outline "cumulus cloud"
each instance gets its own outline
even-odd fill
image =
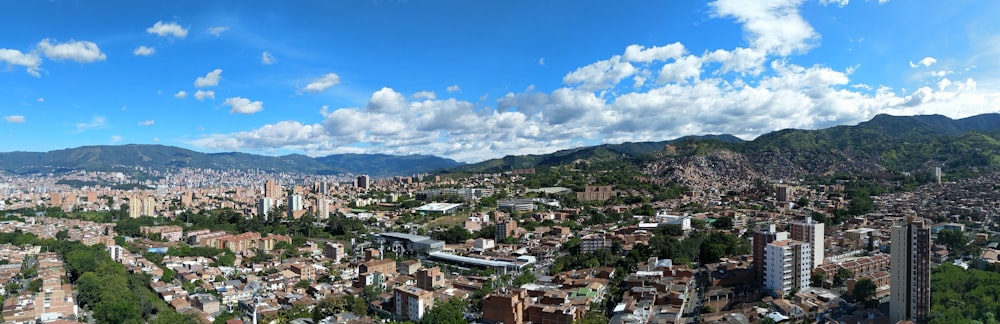
[[[165,23],[162,21],[157,21],[153,26],[146,29],[147,33],[151,34],[155,34],[159,36],[168,37],[170,36],[178,38],[185,38],[188,32],[188,30],[184,28],[175,22],[171,22]]]
[[[265,65],[270,65],[276,63],[276,60],[274,56],[267,51],[264,51],[261,56],[261,63]]]
[[[734,18],[742,24],[742,28],[752,47],[754,49],[781,56],[804,52],[814,47],[819,37],[811,25],[806,22],[800,14],[798,8],[804,0],[770,0],[756,1],[734,0],[716,0],[709,5],[717,16]]]
[[[3,63],[9,67],[18,66],[23,67],[30,74],[37,77],[41,75],[39,72],[42,61],[40,56],[35,53],[23,53],[20,51],[12,49],[0,48],[0,63]]]
[[[596,62],[578,69],[564,76],[563,83],[569,85],[578,85],[580,89],[588,91],[598,91],[607,89],[615,86],[623,79],[634,74],[637,70],[628,61],[623,61],[621,56],[616,55],[609,59]]]
[[[340,77],[334,73],[328,73],[314,80],[305,86],[302,91],[310,93],[320,93],[340,83]]]
[[[147,120],[143,121],[140,121],[138,124],[138,125],[143,126],[151,126],[155,124],[155,120]]]
[[[25,116],[21,115],[10,115],[4,117],[5,121],[9,123],[16,124],[21,124],[26,122]]]
[[[194,140],[190,142],[197,146],[215,150],[263,149],[278,147],[290,147],[314,144],[316,139],[320,139],[325,137],[323,126],[317,124],[309,125],[303,124],[297,121],[282,121],[277,123],[264,125],[258,129],[226,135],[214,135]]]
[[[132,53],[136,56],[149,56],[155,54],[155,48],[151,47],[143,46],[138,46]]]
[[[216,27],[211,27],[207,29],[207,32],[211,35],[216,37],[220,37],[223,33],[229,29],[229,27],[225,26],[214,26]]]
[[[194,96],[197,100],[201,101],[207,99],[215,99],[215,95],[214,91],[210,90],[204,91],[206,90],[197,90]]]
[[[461,89],[459,85],[458,84],[454,84],[454,85],[449,86],[446,88],[447,92],[452,93],[461,91]]]
[[[42,97],[40,97],[36,99],[37,102],[42,103],[46,100]]]
[[[910,61],[909,64],[911,68],[915,68],[920,66],[927,67],[928,67],[936,63],[937,61],[935,58],[931,57],[925,57],[917,62],[917,63]]]
[[[418,100],[431,100],[436,99],[436,95],[434,92],[430,91],[419,91],[410,96],[412,97],[411,98]]]
[[[65,60],[70,60],[81,63],[87,63],[106,60],[106,56],[95,43],[87,41],[79,41],[71,40],[65,43],[59,43],[49,39],[44,39],[37,44],[37,48],[49,59],[60,61]]]
[[[193,84],[197,87],[208,87],[217,86],[221,78],[222,69],[216,69],[206,74],[204,77],[198,77]]]
[[[98,129],[102,129],[108,127],[106,118],[102,116],[95,116],[88,122],[83,122],[75,124],[76,132],[82,132],[90,130]]]
[[[261,111],[263,105],[262,101],[252,101],[248,99],[240,97],[232,97],[226,99],[223,104],[231,107],[230,113],[250,114],[254,114]]]
[[[182,99],[186,98],[188,94],[186,91],[182,90],[180,91],[178,91],[174,96],[175,98]]]
[[[111,143],[117,143],[122,141],[123,137],[120,135],[114,135],[112,136],[111,137]]]

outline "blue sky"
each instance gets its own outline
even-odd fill
[[[45,151],[86,145],[167,144],[206,152],[237,151],[273,155],[299,153],[316,156],[338,153],[432,154],[472,162],[513,154],[544,153],[583,145],[671,139],[686,135],[729,133],[746,139],[784,128],[812,129],[862,122],[881,112],[898,115],[941,114],[955,118],[1000,110],[1000,3],[977,1],[718,0],[705,2],[675,1],[308,1],[292,3],[272,1],[152,2],[8,1],[0,19],[0,68],[0,151]]]

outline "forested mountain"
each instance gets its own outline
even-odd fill
[[[203,153],[176,147],[160,145],[122,145],[118,146],[89,146],[45,152],[20,152],[0,153],[0,169],[18,173],[56,172],[75,169],[90,170],[112,170],[117,168],[138,166],[156,170],[165,170],[173,168],[256,169],[280,172],[291,172],[337,174],[345,173],[360,174],[369,174],[375,176],[408,175],[437,169],[453,167],[462,164],[453,160],[431,156],[416,155],[410,156],[397,156],[377,154],[344,154],[313,158],[298,154],[279,156],[264,156],[238,152],[222,153]]]

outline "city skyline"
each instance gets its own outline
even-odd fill
[[[432,154],[470,163],[511,154],[545,153],[583,145],[671,139],[686,135],[728,133],[745,139],[783,128],[813,129],[860,122],[878,114],[942,114],[956,119],[1000,109],[1000,83],[996,76],[1000,39],[991,18],[1000,13],[1000,5],[967,1],[949,3],[890,1],[719,1],[704,3],[645,2],[629,7],[596,2],[501,3],[497,2],[340,2],[293,6],[267,2],[194,4],[156,3],[83,4],[60,1],[8,3],[12,14],[0,26],[20,31],[0,37],[0,134],[5,142],[0,151],[44,151],[87,145],[122,144],[165,144],[208,152],[235,151],[272,155],[302,153],[314,156],[342,153]]]

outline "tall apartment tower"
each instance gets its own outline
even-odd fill
[[[756,274],[756,278],[759,282],[764,279],[765,267],[765,249],[767,245],[775,241],[787,240],[789,232],[777,232],[775,224],[770,224],[766,227],[755,231],[753,235],[753,256],[752,265]]]
[[[790,238],[793,240],[809,243],[813,249],[812,254],[813,258],[812,265],[813,269],[824,263],[825,224],[817,222],[810,217],[806,217],[804,221],[793,222],[789,224]]]
[[[280,198],[280,189],[278,184],[272,179],[265,180],[264,189],[264,196],[271,199],[276,200]]]
[[[904,225],[891,228],[890,280],[890,309],[889,313],[890,321],[894,323],[903,320],[911,320],[921,324],[928,321],[931,307],[931,226],[928,220],[911,216]]]
[[[794,290],[800,290],[809,286],[813,267],[812,247],[810,243],[787,239],[775,241],[767,245],[765,249],[765,276],[764,283],[766,288],[771,291],[780,291],[782,296],[786,296]]]
[[[257,209],[257,213],[264,218],[265,221],[269,219],[270,213],[271,210],[274,206],[272,198],[267,197],[263,197],[258,200]]]
[[[295,218],[294,213],[303,209],[303,197],[300,195],[294,194],[288,196],[287,209],[287,213],[289,218]]]
[[[370,179],[368,175],[360,175],[362,176],[358,176],[356,180],[357,184],[357,188],[364,189],[369,189],[371,185]]]
[[[776,200],[779,202],[789,202],[791,199],[791,188],[787,187],[788,186],[779,185],[776,189]]]

